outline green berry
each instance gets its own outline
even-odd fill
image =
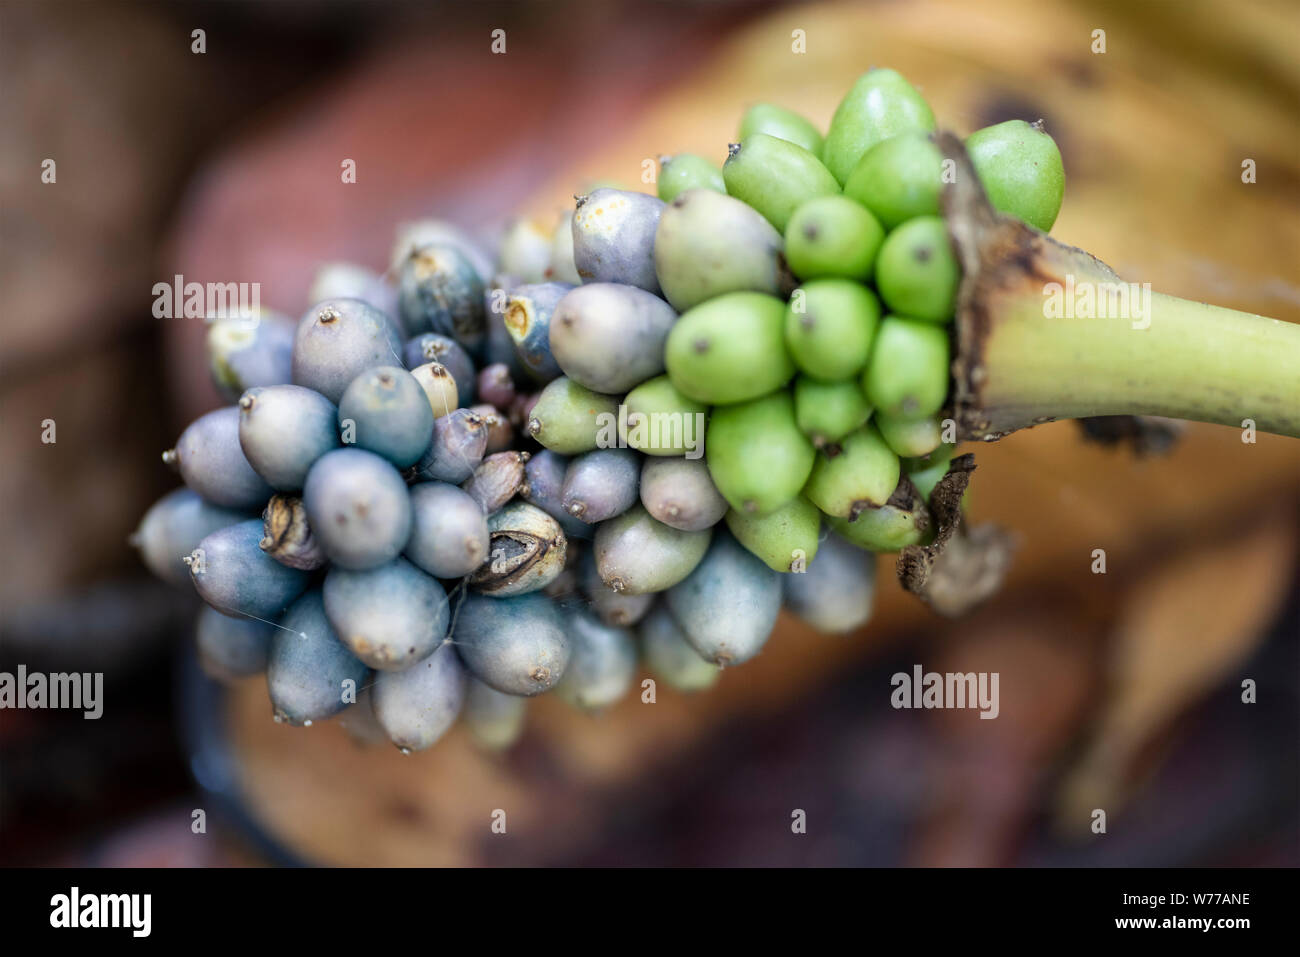
[[[809,375],[828,381],[851,377],[858,373],[867,361],[880,316],[880,307],[875,295],[860,283],[845,279],[821,279],[808,282],[794,293],[784,315],[784,341],[796,366]]]
[[[561,376],[548,384],[542,391],[531,411],[527,427],[528,433],[546,448],[564,455],[572,455],[592,450],[602,444],[601,437],[613,438],[608,433],[610,425],[617,422],[618,397],[594,392],[565,377]]]
[[[938,322],[949,321],[954,314],[960,271],[949,241],[944,220],[937,216],[924,216],[909,220],[889,234],[882,245],[876,268],[876,283],[882,298],[891,311],[915,318]]]
[[[873,425],[867,424],[847,437],[836,450],[833,446],[817,454],[815,463],[804,491],[807,498],[827,515],[852,519],[872,506],[882,506],[897,488],[900,471],[900,463],[897,455],[890,449]]]
[[[836,109],[826,136],[822,152],[822,161],[840,183],[844,183],[862,156],[874,145],[904,132],[934,130],[934,116],[924,98],[896,71],[888,69],[874,69],[860,76]]]
[[[783,386],[795,373],[794,365],[786,351],[784,332],[785,307],[781,300],[769,295],[751,292],[736,292],[719,296],[689,310],[680,317],[668,337],[665,356],[668,374],[674,386],[687,397],[703,403],[734,403],[756,398]]]
[[[965,145],[973,165],[992,205],[999,211],[1012,215],[1045,232],[1050,230],[1059,212],[1063,197],[1065,178],[1061,154],[1053,138],[1043,130],[1041,123],[1029,124],[1022,120],[1012,120],[976,131],[967,138]]]
[[[644,382],[629,392],[624,401],[627,417],[619,423],[620,436],[627,445],[646,454],[658,456],[683,456],[692,448],[698,448],[704,439],[703,428],[696,429],[708,407],[688,398],[673,386],[668,376],[664,375]]]
[[[748,109],[742,119],[737,138],[742,141],[755,133],[764,133],[793,143],[819,156],[823,145],[823,138],[815,126],[801,115],[783,107],[769,103],[758,103]]]
[[[768,514],[786,504],[798,494],[812,470],[815,453],[813,446],[796,425],[793,400],[788,391],[782,390],[746,403],[715,408],[708,427],[705,450],[709,471],[719,491],[733,508],[751,514]]]
[[[902,133],[878,143],[867,151],[853,168],[844,185],[844,193],[869,209],[886,229],[892,229],[912,217],[939,215],[943,160],[940,151],[927,134],[919,132]]]
[[[785,230],[785,255],[791,271],[801,279],[836,277],[866,281],[871,278],[876,257],[885,235],[884,229],[872,214],[859,203],[843,196],[821,196],[803,203],[790,218]]]
[[[758,211],[780,231],[784,231],[792,214],[802,203],[817,196],[838,194],[840,190],[838,182],[815,155],[802,147],[765,133],[755,133],[740,143],[731,146],[723,171],[728,193],[747,203]]]
[[[731,509],[726,513],[725,520],[733,535],[747,549],[771,568],[779,572],[789,572],[810,562],[816,554],[819,542],[821,515],[818,509],[804,498],[799,496],[767,515],[759,516]]]
[[[914,508],[909,508],[887,505],[877,508],[868,508],[853,521],[832,517],[828,519],[828,524],[841,536],[856,546],[876,552],[896,552],[909,545],[920,544],[925,541],[931,526],[930,516],[924,504],[917,502]]]
[[[665,202],[670,202],[679,194],[690,189],[706,189],[725,194],[726,189],[720,168],[698,154],[682,153],[674,156],[661,158],[658,180],[658,197]]]
[[[948,392],[949,376],[949,341],[947,328],[930,323],[888,315],[880,324],[870,358],[862,377],[862,386],[869,402],[878,414],[901,420],[915,420],[933,416],[942,408]]]
[[[883,415],[877,416],[874,421],[882,436],[893,451],[902,458],[915,458],[927,455],[939,447],[941,443],[941,421],[934,417],[914,420],[897,420]]]
[[[802,374],[794,383],[794,394],[797,425],[809,437],[817,448],[836,443],[865,423],[872,413],[856,378],[827,383]]]

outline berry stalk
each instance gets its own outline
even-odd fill
[[[961,439],[995,440],[1017,430],[1057,419],[1107,415],[1157,415],[1240,427],[1249,418],[1258,430],[1300,438],[1300,325],[1151,292],[1148,287],[1123,282],[1112,269],[1088,253],[1063,244],[990,207],[959,139],[945,132],[938,139],[945,156],[956,164],[956,180],[944,191],[944,211],[963,271],[958,300],[951,411]]]

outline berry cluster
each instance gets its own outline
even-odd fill
[[[944,172],[927,103],[897,72],[872,69],[845,96],[824,138],[805,118],[768,103],[750,108],[722,169],[693,154],[663,159],[657,197],[608,187],[592,190],[551,236],[521,222],[504,236],[495,265],[454,226],[422,221],[401,230],[388,278],[349,264],[323,268],[312,290],[313,305],[296,325],[276,315],[212,321],[207,342],[216,384],[233,403],[192,422],[165,457],[186,483],[146,514],[136,538],[148,565],[168,581],[191,580],[207,604],[197,628],[204,664],[220,677],[266,672],[276,719],[308,725],[359,701],[400,749],[428,748],[462,714],[479,741],[500,748],[518,736],[524,698],[552,689],[578,707],[601,709],[631,688],[640,653],[656,676],[678,689],[698,690],[763,648],[783,604],[822,631],[848,632],[871,616],[875,553],[926,542],[933,532],[926,501],[953,456],[936,418],[948,395],[949,333],[960,275],[938,207]],[[1063,181],[1059,151],[1043,130],[1017,121],[978,131],[966,145],[993,205],[1048,230],[1060,205]]]

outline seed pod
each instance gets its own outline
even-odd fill
[[[676,690],[683,692],[701,691],[713,685],[721,672],[718,666],[704,659],[688,641],[667,607],[662,603],[655,606],[640,623],[639,632],[647,665],[654,675]]]
[[[195,637],[201,667],[206,674],[219,681],[229,682],[265,671],[274,625],[253,619],[229,617],[210,607],[204,606],[200,610],[197,620]]]
[[[747,661],[761,650],[775,625],[781,602],[780,576],[738,544],[730,534],[720,532],[714,536],[708,552],[689,577],[669,590],[666,596],[667,605],[689,642],[702,657],[720,666],[729,666]]]
[[[489,517],[490,547],[488,560],[469,576],[469,582],[481,592],[495,596],[511,596],[541,590],[556,579],[564,568],[567,542],[558,523],[539,508],[523,502],[514,502]]]
[[[884,505],[898,485],[900,466],[897,455],[889,448],[873,425],[867,424],[849,436],[836,448],[832,447],[818,453],[804,492],[808,499],[827,515],[853,520],[872,506]]]
[[[571,647],[563,619],[555,604],[540,592],[502,598],[481,595],[471,592],[464,599],[454,625],[453,638],[464,665],[478,679],[498,691],[519,696],[531,696],[547,691],[560,680],[570,659]]]
[[[645,458],[642,467],[640,489],[641,502],[652,517],[674,528],[686,531],[700,531],[711,527],[721,520],[728,510],[728,504],[716,487],[703,459],[665,458]]]
[[[600,524],[597,528],[594,543],[594,554],[601,579],[615,591],[628,594],[643,594],[665,590],[688,576],[704,556],[711,536],[711,530],[683,531],[657,521],[638,504],[621,515]]]
[[[653,254],[655,233],[664,204],[657,197],[609,188],[598,188],[577,200],[572,226],[575,265],[584,282],[610,282],[636,286],[656,295],[661,294],[655,274]]]
[[[280,564],[293,568],[310,571],[324,566],[327,562],[327,557],[312,533],[305,507],[301,499],[295,496],[279,494],[272,497],[263,512],[263,536],[258,546],[268,555]]]
[[[518,285],[512,291],[507,301],[504,322],[520,359],[537,382],[543,384],[557,378],[562,372],[552,353],[550,338],[553,314],[557,305],[573,287],[563,282]]]
[[[657,230],[654,253],[657,277],[666,299],[681,312],[720,295],[736,291],[753,291],[784,297],[794,285],[782,257],[782,235],[752,207],[728,195],[706,189],[687,191],[677,196],[664,210]]]
[[[475,365],[468,352],[456,341],[446,336],[433,333],[424,333],[407,341],[403,349],[403,360],[406,369],[410,370],[430,362],[441,363],[457,383],[457,404],[465,408],[475,402]]]
[[[395,468],[381,457],[359,449],[346,448],[330,452],[317,461],[308,474],[302,497],[314,536],[333,563],[350,570],[363,570],[380,566],[397,557],[409,538],[412,520],[410,499],[405,482]]]
[[[340,298],[355,299],[365,302],[395,319],[399,317],[397,290],[382,276],[368,268],[354,263],[336,262],[324,264],[317,268],[308,292],[307,300],[311,303]]]
[[[732,144],[722,170],[728,194],[752,206],[782,233],[796,209],[805,202],[819,196],[840,194],[840,187],[835,176],[824,166],[818,157],[802,147],[779,138],[762,133],[754,133],[738,144]]]
[[[441,585],[433,578],[406,560],[399,558],[389,563],[363,572],[332,567],[325,577],[323,592],[326,612],[340,639],[352,653],[372,668],[390,672],[406,668],[430,655],[446,635],[449,613],[447,597]]]
[[[448,415],[457,408],[459,394],[457,382],[446,367],[436,362],[430,362],[416,367],[409,372],[423,389],[435,419]]]
[[[260,507],[272,493],[270,486],[252,467],[241,448],[239,433],[239,409],[235,405],[207,413],[194,421],[182,433],[173,449],[163,453],[163,462],[176,465],[187,486],[214,505],[245,510]]]
[[[874,145],[903,133],[917,131],[928,132],[934,129],[934,118],[929,106],[917,91],[898,73],[891,69],[873,69],[861,75],[836,109],[827,132],[821,155],[826,166],[840,183],[844,183],[863,155]]]
[[[526,699],[498,691],[471,676],[468,682],[468,688],[463,711],[463,720],[471,736],[478,745],[490,751],[502,751],[514,744],[522,733],[526,707]]]
[[[657,188],[659,198],[666,203],[670,203],[681,194],[689,190],[702,189],[725,194],[726,189],[721,170],[708,160],[696,154],[684,153],[671,156],[661,156]]]
[[[268,687],[276,721],[307,726],[337,713],[355,701],[358,693],[366,684],[371,671],[344,646],[327,618],[320,589],[313,589],[302,596],[287,611],[272,639],[267,668]]]
[[[738,541],[753,554],[774,570],[780,572],[799,572],[817,555],[821,523],[821,512],[806,499],[800,496],[765,516],[754,516],[732,509],[727,512],[726,519],[727,526]]]
[[[516,389],[508,367],[503,363],[495,363],[485,367],[479,372],[477,382],[477,392],[482,401],[500,410],[507,410],[516,397]]]
[[[1041,121],[1031,124],[1021,120],[1011,120],[973,132],[964,142],[971,162],[992,206],[999,211],[1019,218],[1035,228],[1046,232],[1050,230],[1059,212],[1064,193],[1064,171],[1060,152],[1054,140],[1043,128]]]
[[[470,262],[480,277],[489,277],[493,271],[493,263],[478,242],[459,226],[444,220],[425,219],[399,224],[389,260],[389,272],[395,274],[399,272],[411,253],[422,247],[435,244],[454,245]]]
[[[618,397],[594,392],[565,377],[561,377],[548,384],[542,391],[528,421],[527,433],[545,447],[561,454],[571,455],[602,447],[614,447],[617,424]]]
[[[878,414],[901,420],[913,420],[933,416],[942,408],[948,392],[949,378],[949,346],[948,329],[934,324],[889,315],[880,324],[870,358],[861,378],[864,393]]]
[[[568,465],[562,490],[562,504],[566,513],[589,524],[595,524],[623,513],[637,502],[640,471],[640,456],[633,450],[609,448],[595,450],[576,457]]]
[[[215,531],[205,537],[186,560],[194,584],[199,594],[209,605],[228,615],[270,619],[277,615],[307,587],[309,576],[307,572],[279,564],[266,555],[259,547],[264,523],[259,519],[250,519]]]
[[[486,431],[486,439],[485,450],[489,455],[508,450],[514,444],[515,430],[511,424],[506,413],[498,411],[494,407],[486,405],[478,405],[471,408],[472,412],[480,416]]]
[[[907,478],[903,478],[894,492],[884,505],[866,508],[853,520],[828,516],[830,526],[849,542],[861,548],[881,552],[896,552],[907,546],[925,543],[935,530],[922,493]]]
[[[557,225],[552,237],[550,266],[546,274],[547,280],[577,285],[583,281],[577,271],[574,259],[573,232],[572,226],[573,212],[565,212]]]
[[[436,482],[414,484],[410,489],[413,520],[412,532],[403,554],[426,572],[439,578],[452,579],[469,575],[487,559],[489,554],[489,531],[486,519],[478,503],[464,491],[452,485]]]
[[[556,304],[549,332],[549,347],[558,366],[569,379],[594,391],[608,394],[621,393],[664,371],[663,352],[668,335],[677,317],[672,307],[656,296],[634,286],[609,283],[590,283],[571,290]]]
[[[338,410],[332,402],[313,390],[293,385],[250,388],[239,400],[239,442],[247,461],[265,481],[278,491],[297,491],[301,489],[311,465],[326,452],[339,447]]]
[[[819,631],[834,634],[846,633],[860,628],[870,620],[873,611],[875,578],[875,556],[849,544],[835,534],[828,534],[822,541],[815,561],[811,562],[803,573],[782,576],[785,605],[795,615]]]
[[[670,377],[663,375],[642,383],[625,396],[623,404],[626,414],[619,419],[619,435],[621,443],[649,455],[678,457],[698,452],[703,443],[708,407],[685,396],[673,386]]]
[[[589,539],[594,531],[593,527],[566,512],[563,503],[563,487],[565,475],[570,459],[549,450],[544,449],[530,457],[525,467],[525,483],[527,491],[521,491],[521,495],[525,500],[546,512],[558,521],[567,538]]]
[[[551,239],[535,222],[525,219],[517,219],[507,229],[500,246],[498,272],[512,276],[522,283],[540,283],[546,281],[546,274],[551,264]]]
[[[396,323],[380,310],[357,299],[331,299],[316,305],[303,316],[296,327],[292,363],[292,381],[322,394],[333,403],[338,403],[346,387],[364,370],[373,366],[400,364],[401,337]]]
[[[482,461],[488,446],[489,434],[488,424],[475,410],[457,409],[448,415],[436,418],[434,422],[431,445],[417,464],[417,473],[421,478],[456,484],[467,480]]]
[[[785,257],[791,271],[801,279],[828,278],[842,278],[865,282],[871,280],[877,255],[885,236],[884,229],[871,213],[857,202],[842,196],[822,196],[809,200],[798,207],[787,224],[785,232]]]
[[[154,575],[170,584],[190,588],[190,572],[185,560],[208,534],[247,519],[247,513],[210,504],[189,488],[178,488],[161,497],[144,515],[137,529],[130,537],[130,544],[137,548],[145,564]]]
[[[910,421],[899,421],[883,415],[875,418],[874,422],[882,437],[894,452],[902,458],[918,458],[928,455],[941,445],[941,425],[939,420],[935,417]]]
[[[890,230],[915,217],[939,215],[943,168],[943,158],[939,149],[926,133],[910,132],[891,137],[872,146],[855,165],[844,184],[844,194],[868,209],[885,229]]]
[[[880,317],[880,306],[874,294],[860,283],[845,279],[820,279],[805,283],[795,294],[784,318],[785,343],[795,364],[804,372],[823,381],[836,381],[857,375],[867,363]]]
[[[253,319],[229,318],[212,320],[207,331],[206,345],[211,373],[218,390],[226,401],[233,402],[249,388],[290,383],[292,375],[292,358],[295,326],[291,320],[279,314],[264,311]]]
[[[403,671],[386,673],[377,677],[373,691],[373,707],[375,715],[391,741],[404,753],[426,749],[442,737],[456,721],[464,703],[467,677],[454,649],[449,643],[442,645],[429,656]]]
[[[793,499],[803,487],[812,471],[816,454],[812,445],[796,425],[793,402],[788,391],[781,391],[750,402],[715,408],[707,432],[706,457],[710,473],[717,488],[732,507],[753,514],[767,514]]]
[[[483,309],[484,284],[481,276],[461,249],[446,243],[435,243],[413,250],[401,267],[398,284],[402,317],[410,334],[432,332],[451,337],[471,351],[480,348],[487,334]]]
[[[737,136],[738,140],[742,140],[755,133],[763,133],[791,142],[815,155],[820,155],[823,142],[821,134],[809,120],[794,111],[769,103],[759,103],[750,107],[743,116]]]
[[[637,656],[633,635],[629,630],[604,624],[586,611],[574,609],[566,617],[566,623],[572,637],[572,656],[562,679],[554,690],[563,700],[576,707],[589,710],[599,710],[613,704],[626,695],[635,676]]]
[[[762,396],[784,385],[795,374],[795,367],[786,349],[784,333],[785,303],[772,296],[751,292],[736,292],[726,294],[695,307],[681,316],[669,335],[666,345],[666,366],[673,385],[687,397],[703,403],[718,404],[742,402]]]
[[[909,220],[890,233],[882,245],[876,267],[876,284],[882,298],[891,311],[913,318],[937,322],[949,322],[953,317],[961,273],[948,237],[945,221],[940,216],[925,216]]]
[[[654,594],[632,594],[616,591],[602,581],[593,554],[587,551],[580,561],[579,579],[582,590],[596,615],[607,625],[625,627],[633,625],[642,618],[654,603]]]
[[[860,427],[870,418],[872,411],[856,379],[851,379],[835,382],[826,382],[802,374],[795,380],[794,395],[796,422],[802,432],[809,437],[815,448],[820,449],[840,441]]]
[[[478,503],[486,516],[498,511],[525,486],[525,465],[530,457],[528,452],[506,451],[487,456],[461,488]]]

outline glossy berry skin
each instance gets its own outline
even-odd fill
[[[353,571],[333,566],[325,577],[323,591],[326,613],[340,638],[352,653],[370,667],[385,671],[401,670],[427,657],[445,637],[450,615],[445,591],[435,579],[404,559],[398,559],[367,571]]]
[[[542,391],[529,416],[527,427],[528,434],[546,448],[564,455],[572,455],[596,449],[601,443],[602,434],[616,434],[619,396],[595,392],[566,377],[561,377],[548,384]]]
[[[225,400],[234,403],[245,390],[253,387],[284,384],[291,381],[295,324],[288,318],[275,313],[264,312],[254,320],[231,318],[213,320],[209,326],[206,339],[207,353],[214,382]]]
[[[896,71],[889,69],[873,69],[860,76],[838,106],[828,129],[821,155],[825,164],[839,182],[844,183],[860,159],[874,145],[903,133],[918,131],[931,132],[935,125],[933,113],[921,95]]]
[[[871,415],[872,411],[856,379],[826,382],[804,375],[795,380],[794,389],[795,413],[798,427],[818,449],[840,441],[865,423]]]
[[[665,356],[668,374],[674,387],[690,399],[709,404],[737,403],[757,398],[782,386],[794,375],[795,366],[787,352],[784,335],[785,304],[775,297],[754,292],[736,292],[724,295],[695,307],[681,316],[668,337]]]
[[[336,415],[338,428],[345,437],[351,437],[355,446],[379,455],[401,470],[416,463],[429,448],[433,433],[434,417],[425,392],[417,380],[406,370],[396,366],[379,366],[364,372],[350,384],[341,399]]]
[[[860,548],[874,552],[893,553],[905,547],[924,543],[932,527],[929,511],[918,499],[911,507],[888,504],[868,509],[852,521],[838,517],[828,517],[828,524],[847,541]]]
[[[798,496],[785,505],[766,515],[757,516],[731,509],[726,514],[727,527],[740,544],[774,570],[780,572],[797,572],[815,557],[818,551],[821,515],[818,509],[802,496]]]
[[[692,190],[681,193],[667,205],[659,222],[654,249],[656,273],[665,298],[680,312],[727,292],[752,291],[784,296],[789,286],[789,275],[782,258],[782,236],[761,214],[742,201],[711,190]]]
[[[632,389],[623,400],[627,414],[618,421],[620,442],[651,456],[676,457],[699,452],[704,439],[708,407],[685,396],[673,385],[669,376],[663,375],[646,381]]]
[[[721,521],[729,506],[715,486],[704,459],[668,458],[646,458],[641,467],[640,498],[643,505],[652,517],[674,528],[685,531],[700,531],[711,527]]]
[[[829,634],[843,634],[861,628],[870,620],[873,611],[876,561],[874,555],[851,545],[835,534],[828,534],[821,542],[816,560],[811,562],[803,573],[782,576],[785,606],[795,615],[818,631]]]
[[[819,158],[807,150],[785,140],[762,133],[755,133],[733,147],[722,169],[728,194],[750,205],[765,217],[782,234],[795,210],[806,201],[818,196],[839,194],[840,186],[836,179]]]
[[[663,591],[685,578],[705,555],[712,530],[684,531],[673,528],[654,519],[638,504],[621,515],[602,523],[597,527],[593,548],[601,581],[619,593],[644,594]]]
[[[775,624],[781,603],[780,575],[766,566],[725,532],[716,534],[707,554],[691,574],[668,591],[665,602],[690,644],[704,659],[720,666],[729,666],[747,661],[759,652],[768,639]]]
[[[523,731],[526,708],[526,699],[500,692],[473,677],[469,677],[462,715],[463,722],[476,744],[489,751],[501,751],[507,749],[518,740]]]
[[[751,514],[767,514],[786,504],[798,494],[812,470],[815,457],[814,447],[797,426],[792,398],[787,390],[781,390],[750,402],[715,408],[707,431],[706,458],[711,476],[719,491],[732,507]]]
[[[919,458],[930,454],[942,444],[942,428],[940,420],[933,418],[904,421],[895,420],[885,416],[880,416],[875,419],[875,424],[884,440],[900,458]]]
[[[954,316],[960,269],[950,244],[945,223],[939,216],[910,219],[890,233],[882,246],[877,265],[877,286],[884,301],[891,311],[912,318],[945,323]]]
[[[1022,120],[1012,120],[976,131],[967,138],[965,145],[972,163],[991,203],[997,210],[1017,217],[1038,229],[1047,233],[1055,222],[1063,199],[1065,176],[1060,151],[1052,137],[1043,129],[1041,123],[1029,124]]]
[[[661,294],[655,273],[653,253],[655,234],[664,203],[655,196],[607,188],[599,188],[578,200],[573,221],[574,258],[576,269],[584,282],[610,282],[636,286],[656,295]]]
[[[402,671],[385,673],[376,677],[372,695],[372,706],[376,717],[393,744],[404,752],[424,750],[439,740],[454,724],[462,709],[465,700],[467,677],[453,646],[447,642],[422,660]]]
[[[570,380],[598,393],[613,394],[625,392],[639,383],[663,372],[664,344],[677,317],[672,307],[662,299],[635,286],[596,282],[569,290],[556,305],[550,326],[548,349],[558,366]]]
[[[484,282],[471,261],[459,247],[444,243],[436,243],[413,250],[402,265],[398,280],[400,311],[408,333],[413,335],[430,332],[451,337],[473,353],[481,346],[486,336],[485,314],[483,310]]]
[[[591,609],[601,621],[607,625],[625,627],[633,625],[643,617],[656,600],[653,594],[634,594],[616,591],[602,581],[592,551],[586,550],[579,561],[578,580],[582,593],[590,604]]]
[[[288,609],[273,637],[268,659],[267,681],[276,720],[302,726],[327,718],[349,706],[368,682],[371,671],[344,646],[327,618],[321,590],[313,589],[302,596]]]
[[[834,381],[857,375],[866,364],[880,317],[880,305],[874,294],[860,283],[845,279],[820,279],[807,282],[796,291],[784,317],[784,341],[795,364],[802,372],[824,381]]]
[[[190,570],[184,561],[206,536],[218,530],[250,518],[247,512],[211,505],[189,488],[178,488],[164,495],[145,514],[131,538],[131,544],[139,550],[142,559],[151,572],[163,580],[179,587],[191,587]]]
[[[641,465],[641,458],[634,450],[611,448],[594,450],[574,458],[567,467],[562,493],[562,505],[566,513],[591,525],[623,513],[637,502]]]
[[[821,196],[805,202],[796,209],[786,226],[784,241],[786,259],[792,272],[801,279],[840,278],[866,282],[872,277],[877,254],[885,236],[884,229],[872,214],[859,203],[844,196]]]
[[[239,400],[239,441],[245,457],[259,475],[278,492],[300,491],[311,466],[321,455],[340,446],[338,431],[338,411],[333,403],[313,390],[292,384],[249,389]]]
[[[468,409],[456,409],[449,414],[435,419],[431,444],[416,466],[421,478],[455,484],[459,484],[469,478],[482,461],[488,447],[489,429],[482,416]]]
[[[310,577],[308,572],[277,563],[260,549],[263,536],[263,521],[254,518],[217,530],[201,540],[187,562],[194,585],[202,599],[219,611],[229,615],[273,619],[306,588]]]
[[[853,168],[844,185],[844,194],[868,209],[885,229],[892,230],[907,220],[920,216],[936,216],[940,214],[940,197],[943,185],[943,158],[937,146],[926,133],[909,132],[881,141],[869,149]]]
[[[661,157],[657,188],[659,198],[666,203],[671,203],[679,194],[692,189],[704,189],[724,193],[726,188],[721,171],[716,165],[696,154],[683,153],[672,156]]]
[[[869,508],[883,506],[897,488],[901,467],[897,455],[889,448],[873,425],[868,424],[845,438],[838,446],[838,453],[832,456],[823,452],[819,453],[804,491],[805,496],[827,515],[853,519]]]
[[[410,487],[413,519],[412,533],[405,549],[405,556],[430,575],[446,579],[460,578],[473,572],[489,557],[489,533],[487,520],[477,502],[461,489],[445,483],[427,482]]]
[[[527,697],[550,690],[563,676],[571,655],[571,641],[560,612],[553,601],[540,592],[502,598],[485,596],[470,592],[464,599],[454,624],[453,641],[468,672],[499,692]]]
[[[187,486],[213,505],[240,510],[259,509],[272,494],[271,488],[249,463],[240,444],[240,413],[237,406],[229,406],[203,415],[188,426],[178,439],[174,449],[164,454],[164,462],[174,462]]]
[[[943,406],[948,392],[950,350],[948,332],[943,326],[896,316],[887,316],[881,323],[869,362],[862,376],[862,385],[869,402],[878,413],[903,422],[934,416]]]
[[[561,375],[561,368],[552,352],[551,331],[557,304],[575,287],[558,282],[514,286],[507,301],[504,316],[505,327],[511,337],[520,360],[537,384],[546,384]]]
[[[221,681],[230,681],[264,672],[274,628],[272,624],[252,619],[229,617],[205,605],[199,613],[196,625],[196,642],[201,666],[207,675]]]
[[[548,449],[544,449],[531,456],[525,466],[525,484],[528,491],[520,493],[524,500],[541,509],[557,520],[568,538],[589,539],[594,531],[592,526],[568,513],[563,505],[563,485],[570,459]]]
[[[352,299],[332,299],[314,306],[300,320],[295,333],[292,366],[292,383],[314,389],[336,405],[346,388],[361,372],[374,366],[400,364],[402,343],[398,327],[385,313],[364,302]]]
[[[467,407],[475,402],[476,369],[472,358],[460,344],[447,336],[434,333],[425,333],[408,340],[403,347],[403,363],[407,371],[433,361],[445,367],[456,381],[458,392],[458,406]]]
[[[632,685],[637,665],[637,650],[632,632],[625,628],[605,624],[584,609],[573,609],[566,614],[566,625],[572,637],[572,655],[562,680],[556,686],[555,691],[564,700],[576,707],[588,710],[597,710],[610,706],[625,696]]]
[[[360,571],[380,566],[397,557],[409,538],[412,522],[410,499],[405,482],[395,468],[380,456],[358,449],[346,448],[330,452],[317,461],[308,475],[303,492],[303,501],[314,536],[331,561],[343,568]]]
[[[820,156],[823,143],[822,135],[810,121],[796,112],[772,103],[757,103],[745,111],[736,137],[740,142],[755,133],[764,133],[794,143],[816,156]]]
[[[687,640],[684,633],[665,604],[659,603],[639,623],[638,631],[647,665],[653,675],[676,690],[687,693],[705,690],[715,684],[721,672],[718,666],[704,659]]]

